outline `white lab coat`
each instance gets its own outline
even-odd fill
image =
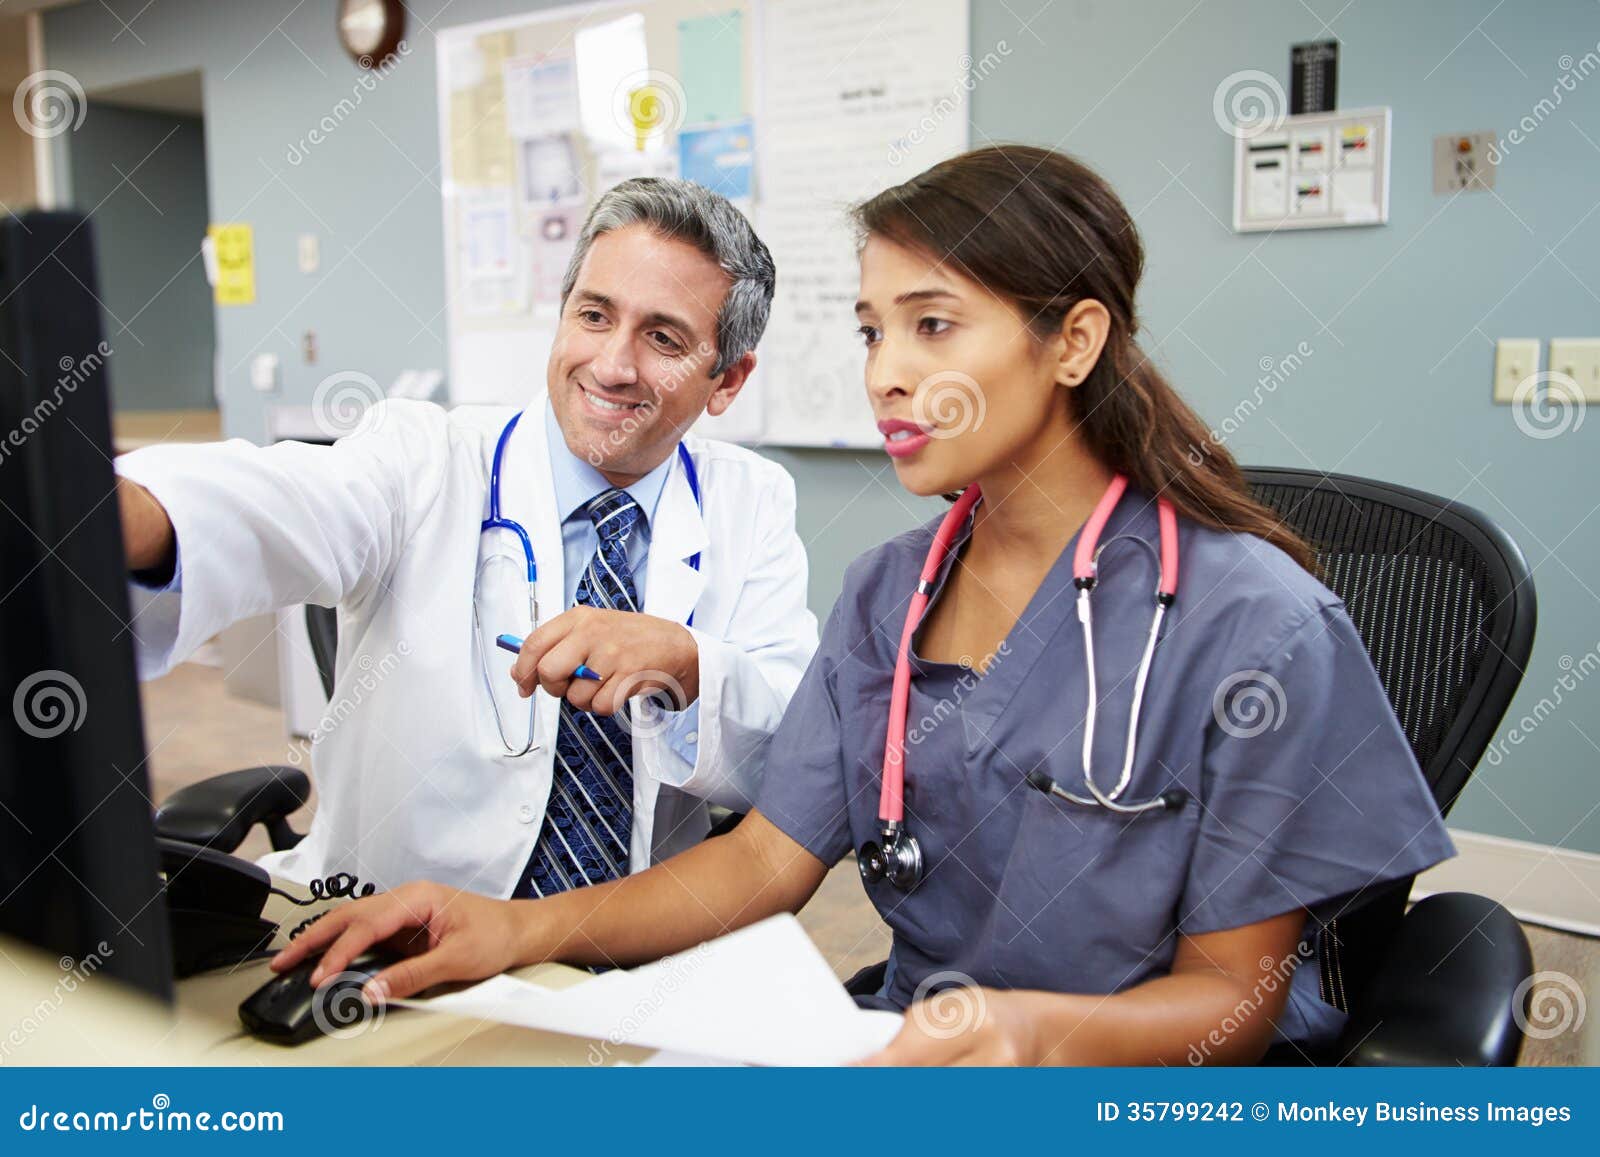
[[[389,401],[371,409],[357,431],[331,447],[286,442],[263,448],[244,442],[146,448],[117,459],[118,472],[148,487],[167,509],[176,531],[182,562],[181,592],[133,592],[141,677],[159,676],[233,621],[305,602],[339,607],[339,640],[333,696],[312,754],[319,807],[301,845],[262,861],[274,872],[300,881],[346,870],[385,889],[421,877],[500,897],[511,894],[535,844],[551,789],[558,702],[538,691],[539,749],[520,759],[504,757],[484,683],[473,623],[473,590],[494,445],[513,409]],[[680,623],[693,614],[700,665],[699,732],[692,766],[660,733],[635,736],[633,872],[698,842],[709,829],[707,801],[746,811],[760,785],[768,743],[817,644],[817,622],[806,606],[807,560],[796,530],[794,482],[780,466],[737,446],[690,436],[685,440],[699,473],[703,514],[677,464],[666,482],[651,526],[644,612]],[[543,619],[562,608],[563,552],[545,434],[546,408],[542,392],[525,411],[508,444],[502,464],[502,514],[523,524],[534,541]],[[514,657],[496,651],[488,669],[503,678]],[[699,572],[687,559],[703,551]]]

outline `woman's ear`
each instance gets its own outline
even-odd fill
[[[1097,363],[1108,336],[1111,322],[1108,309],[1097,300],[1085,299],[1072,306],[1063,319],[1060,327],[1061,353],[1056,366],[1055,381],[1060,385],[1074,387],[1082,383]]]

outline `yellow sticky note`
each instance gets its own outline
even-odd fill
[[[252,305],[255,300],[253,253],[253,229],[249,224],[213,224],[208,227],[208,235],[213,245],[216,259],[215,302],[219,305]]]

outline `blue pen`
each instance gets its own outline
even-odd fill
[[[515,654],[520,652],[524,640],[511,634],[500,634],[496,640],[496,645],[502,649]],[[605,681],[602,676],[586,665],[580,664],[574,672],[575,678],[597,681]]]

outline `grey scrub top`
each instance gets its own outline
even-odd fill
[[[902,1007],[953,975],[986,986],[1093,994],[1114,993],[1170,971],[1178,933],[1198,934],[1242,926],[1300,908],[1310,909],[1309,934],[1357,890],[1420,871],[1455,853],[1443,823],[1361,640],[1338,598],[1281,552],[1255,536],[1217,531],[1179,518],[1179,586],[1154,653],[1126,800],[1145,800],[1176,786],[1189,794],[1181,809],[1129,817],[1044,795],[1024,782],[1031,769],[1044,768],[1064,788],[1083,796],[1081,754],[1087,685],[1069,542],[984,672],[913,657],[906,751],[906,823],[922,844],[926,876],[909,895],[882,881],[866,889],[894,936],[882,1002]],[[937,521],[871,550],[853,563],[814,658],[775,737],[757,807],[776,825],[828,865],[877,835],[877,814],[892,672],[904,616]],[[1099,698],[1093,764],[1100,789],[1110,791],[1121,771],[1134,678],[1149,628],[1156,579],[1157,512],[1151,497],[1130,486],[1101,536],[1100,582],[1092,597]],[[1320,999],[1315,957],[1296,970],[1277,1037],[1321,1046],[1336,1038],[1345,1015]],[[935,585],[934,603],[972,530],[968,525]]]

